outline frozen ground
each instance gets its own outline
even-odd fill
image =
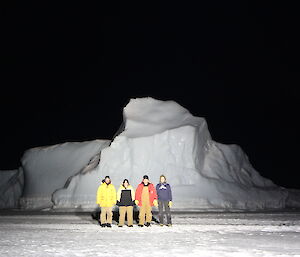
[[[128,256],[249,256],[300,256],[300,212],[252,213],[181,213],[173,214],[173,227],[159,227],[154,223],[150,228],[145,227],[141,228],[135,224],[133,228],[125,227],[119,228],[115,225],[111,228],[101,228],[89,213],[53,213],[13,212],[0,212],[0,256]]]

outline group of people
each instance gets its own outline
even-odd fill
[[[97,203],[101,208],[100,221],[101,227],[111,227],[113,215],[112,209],[116,204],[119,208],[119,221],[118,226],[123,227],[125,223],[125,216],[127,213],[127,223],[128,227],[133,227],[133,209],[135,205],[139,206],[139,217],[138,226],[141,227],[145,226],[150,227],[152,219],[152,206],[158,207],[159,213],[159,220],[160,226],[164,226],[164,212],[165,210],[167,221],[166,226],[172,226],[170,209],[172,206],[172,195],[171,186],[167,183],[165,175],[160,175],[159,182],[155,187],[149,180],[148,175],[144,175],[142,181],[135,190],[129,183],[128,179],[125,179],[117,191],[111,181],[110,177],[106,176],[102,183],[98,188],[97,193]]]

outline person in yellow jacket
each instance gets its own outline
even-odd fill
[[[119,222],[118,226],[120,227],[124,226],[126,212],[127,214],[127,219],[128,227],[133,227],[133,209],[135,197],[135,192],[133,188],[129,183],[128,179],[124,179],[123,183],[122,184],[119,188],[117,192],[117,204],[119,207]]]
[[[112,208],[116,203],[116,191],[114,186],[111,182],[110,176],[106,176],[103,183],[98,187],[97,194],[97,203],[101,208],[100,222],[102,227],[111,227],[113,214],[112,212]]]

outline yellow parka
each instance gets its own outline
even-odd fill
[[[101,206],[99,207],[113,207],[116,203],[116,191],[115,187],[111,184],[108,184],[108,185],[104,182],[98,187],[97,194],[97,202],[95,202]]]

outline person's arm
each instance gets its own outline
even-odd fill
[[[117,193],[115,188],[114,185],[112,191],[113,189],[113,203],[116,204],[117,200]]]
[[[153,204],[156,208],[158,206],[157,195],[156,189],[155,188],[153,184],[152,183],[153,197]]]
[[[119,201],[120,203],[122,189],[121,188],[120,186],[117,192],[117,201]]]
[[[101,186],[99,186],[97,192],[97,197],[96,202],[99,206],[101,204],[102,192]]]
[[[135,195],[135,202],[138,206],[139,202],[141,202],[141,194],[142,188],[141,184],[139,184],[136,190]]]
[[[158,185],[157,183],[156,188],[157,194],[159,191],[159,183]]]
[[[131,189],[131,193],[132,201],[136,200],[135,199],[135,191],[133,187]]]
[[[168,203],[169,207],[172,207],[173,203],[172,202],[172,192],[171,187],[168,183],[168,190],[169,204]]]
[[[172,192],[171,187],[172,186],[168,185],[169,191],[168,189],[169,196],[169,200],[172,201]]]
[[[153,188],[154,200],[157,200],[158,196],[157,197],[157,192],[153,184]]]

